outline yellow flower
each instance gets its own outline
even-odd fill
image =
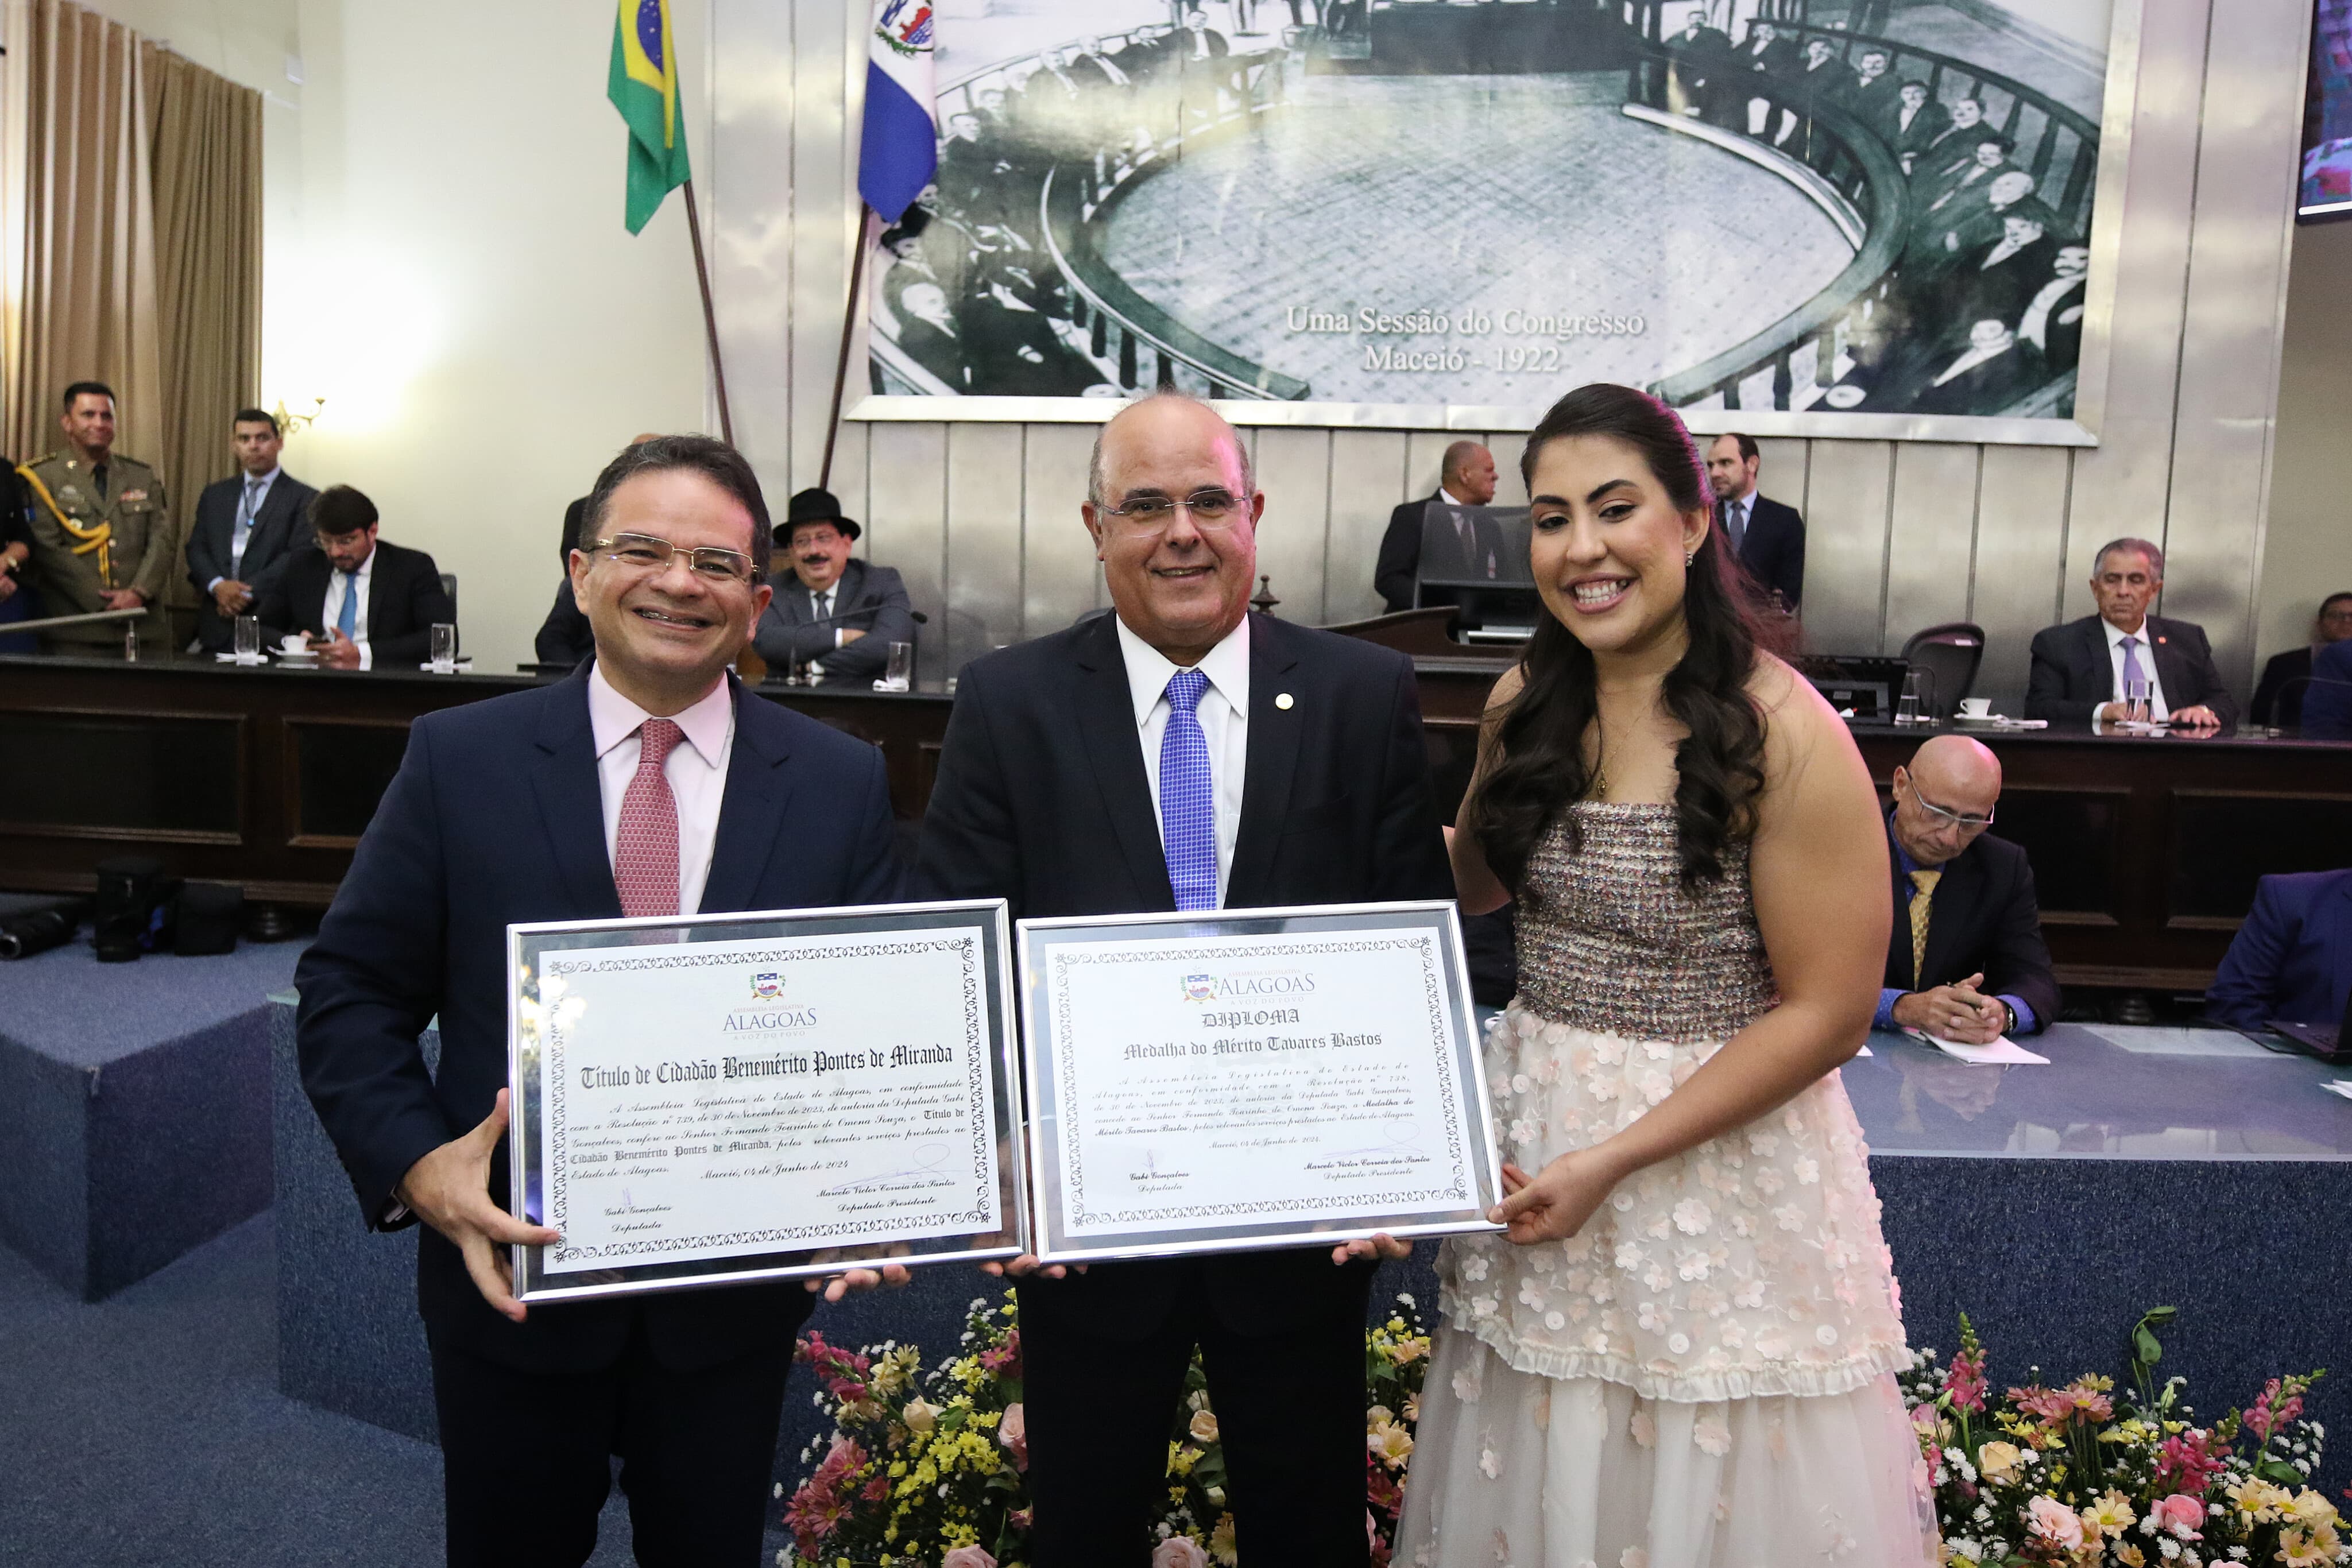
[[[2117,1561],[2126,1568],[2146,1568],[2146,1556],[2140,1548],[2132,1543],[2118,1543],[2115,1549]]]
[[[1216,1415],[1211,1410],[1204,1409],[1194,1412],[1187,1429],[1192,1437],[1204,1445],[1219,1441],[1219,1428]]]
[[[909,1401],[904,1407],[902,1418],[909,1431],[918,1434],[928,1434],[933,1430],[940,1416],[942,1413],[941,1407],[932,1405],[919,1396]]]
[[[1404,1408],[1404,1418],[1407,1423],[1417,1425],[1421,1417],[1419,1396],[1418,1393],[1408,1396]]]
[[[1978,1469],[1986,1480],[2005,1485],[2016,1479],[2022,1459],[2022,1452],[2015,1444],[1995,1440],[1980,1445],[1977,1457]]]
[[[1403,1427],[1384,1419],[1377,1425],[1368,1436],[1368,1450],[1393,1469],[1402,1469],[1413,1450],[1414,1439]]]
[[[2291,1526],[2282,1531],[2278,1559],[2289,1568],[2314,1568],[2334,1562],[2338,1544],[2332,1531],[2321,1530],[2315,1532],[2299,1526]]]
[[[1201,1450],[1171,1443],[1171,1454],[1170,1461],[1170,1472],[1178,1477],[1188,1476],[1202,1456]]]
[[[2294,1497],[2285,1512],[2298,1524],[2308,1526],[2332,1526],[2338,1520],[2338,1512],[2329,1500],[2312,1489],[2306,1488]]]
[[[1210,1553],[1223,1568],[1235,1568],[1237,1558],[1234,1542],[1234,1530],[1233,1516],[1228,1512],[1221,1515],[1212,1531],[1209,1545]]]
[[[2137,1522],[2137,1516],[2128,1500],[2123,1494],[2110,1489],[2082,1512],[2082,1517],[2086,1529],[2100,1534],[2124,1531]]]

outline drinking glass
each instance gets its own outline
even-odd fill
[[[1906,672],[1894,719],[1895,724],[1906,726],[1932,723],[1932,717],[1927,707],[1928,697],[1926,672],[1914,669]]]
[[[430,629],[430,662],[433,674],[450,674],[455,672],[457,643],[457,627],[449,623],[433,623]]]
[[[2126,708],[2126,724],[2142,726],[2149,723],[2150,714],[2149,685],[2145,677],[2134,677],[2126,682],[2125,700]]]
[[[882,688],[891,692],[905,692],[910,690],[914,644],[907,642],[893,642],[888,644],[887,663]]]
[[[244,613],[236,618],[234,628],[234,650],[236,661],[241,664],[260,663],[260,627],[257,616]]]

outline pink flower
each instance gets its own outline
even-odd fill
[[[2225,1469],[2221,1457],[2228,1449],[2211,1449],[2210,1433],[2203,1429],[2193,1429],[2166,1439],[2159,1449],[2155,1479],[2158,1488],[2169,1487],[2181,1493],[2202,1494],[2210,1477]]]
[[[2034,1496],[2027,1512],[2032,1532],[2071,1551],[2081,1546],[2084,1540],[2084,1529],[2080,1518],[2067,1506],[2048,1496]]]
[[[1019,1329],[1015,1327],[1008,1331],[1006,1339],[1003,1345],[982,1351],[979,1359],[983,1368],[993,1374],[1013,1377],[1021,1376],[1021,1344]]]
[[[998,1568],[994,1557],[976,1543],[954,1547],[941,1558],[940,1568]]]
[[[2242,1413],[2242,1426],[2259,1439],[2266,1442],[2274,1430],[2296,1419],[2301,1415],[2303,1403],[2299,1394],[2282,1398],[2283,1380],[2274,1377],[2269,1381],[2260,1399]]]
[[[1025,1432],[1025,1416],[1023,1405],[1018,1401],[1007,1406],[1002,1416],[998,1431],[998,1442],[1012,1455],[1017,1470],[1025,1471],[1028,1461],[1028,1448]],[[949,1568],[944,1563],[941,1568]]]
[[[1154,1550],[1151,1558],[1151,1568],[1208,1568],[1208,1556],[1201,1545],[1187,1536],[1176,1535],[1160,1542]]]
[[[2066,1391],[2045,1389],[2038,1384],[2021,1388],[2012,1388],[2008,1391],[2009,1399],[2020,1409],[2052,1426],[2059,1425],[2070,1418],[2075,1407],[2074,1396]]]
[[[1034,1508],[1024,1508],[1009,1514],[1007,1518],[1008,1526],[1016,1531],[1024,1532],[1031,1529],[1034,1522]]]
[[[2206,1515],[2205,1507],[2197,1498],[2178,1493],[2156,1500],[2150,1514],[2159,1530],[2168,1530],[2180,1539],[2200,1539],[2200,1531]]]
[[[1944,1376],[1942,1388],[1950,1396],[1953,1408],[1980,1413],[1984,1410],[1988,1385],[1983,1373],[1985,1355],[1981,1350],[1972,1352],[1965,1350],[1955,1354]]]

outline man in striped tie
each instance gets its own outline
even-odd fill
[[[1082,514],[1115,611],[977,661],[962,673],[923,831],[920,878],[936,897],[1005,896],[1016,917],[1450,898],[1454,888],[1434,808],[1411,661],[1368,643],[1247,612],[1265,502],[1235,433],[1205,403],[1164,392],[1121,410],[1098,436]],[[1200,1348],[1231,1472],[1225,1489],[1243,1559],[1297,1568],[1365,1564],[1362,1333],[1371,1256],[1402,1247],[1345,1246],[1104,1264],[1080,1274],[1018,1260],[1034,1568],[1143,1568],[1151,1556],[1146,1513],[1165,1476],[1167,1445],[1190,1356]]]
[[[444,1457],[450,1563],[579,1564],[590,1556],[615,1455],[641,1563],[750,1563],[759,1552],[786,1371],[810,1295],[786,1284],[523,1307],[510,1293],[505,1249],[557,1239],[508,1213],[506,930],[509,924],[884,903],[897,895],[890,801],[880,751],[746,691],[729,672],[766,601],[771,522],[749,463],[719,441],[676,435],[631,444],[598,477],[570,564],[573,589],[595,632],[594,659],[561,683],[427,715],[414,725],[406,755],[299,971],[298,1043],[305,1087],[354,1183],[364,1223],[383,1229],[424,1220],[417,1270]],[[428,1074],[417,1036],[437,1013],[442,1046],[437,1073]]]

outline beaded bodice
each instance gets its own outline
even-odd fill
[[[1517,912],[1522,998],[1546,1018],[1627,1037],[1682,1041],[1728,1037],[1775,1004],[1778,997],[1751,904],[1748,840],[1735,838],[1724,847],[1724,877],[1689,896],[1681,888],[1676,813],[1671,805],[1584,801],[1571,805],[1582,842],[1571,851],[1565,821],[1550,828],[1531,856]]]

